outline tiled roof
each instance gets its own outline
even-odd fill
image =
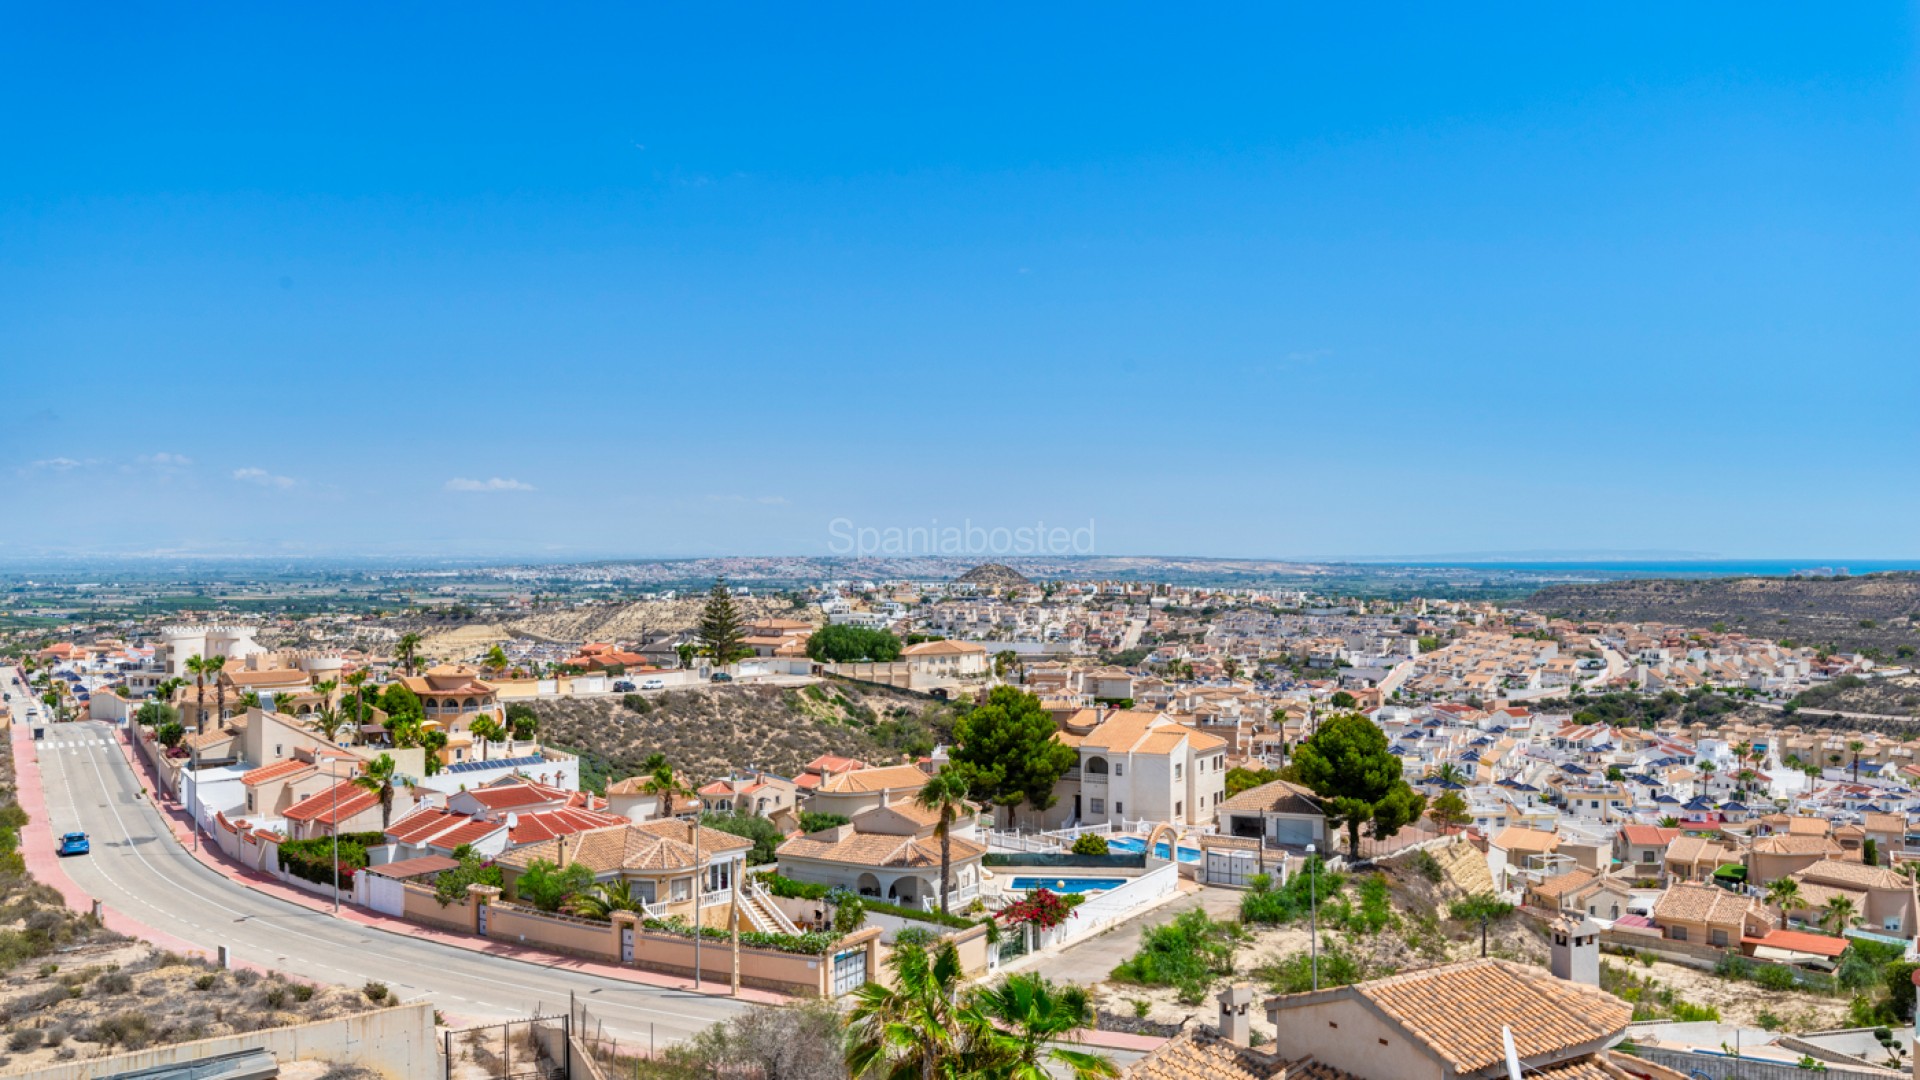
[[[1284,1080],[1296,1080],[1309,1075],[1305,1072],[1291,1072],[1288,1063],[1265,1053],[1237,1046],[1209,1032],[1187,1031],[1166,1042],[1127,1068],[1122,1075],[1132,1080]]]
[[[1257,811],[1302,814],[1318,814],[1322,812],[1314,793],[1305,787],[1281,779],[1246,790],[1224,801],[1218,808],[1225,811]]]
[[[342,781],[305,799],[284,810],[283,816],[289,820],[302,821],[309,820],[322,824],[334,825],[379,804],[375,794],[357,786],[351,781]]]
[[[1674,828],[1665,828],[1649,825],[1628,824],[1622,827],[1620,833],[1626,843],[1638,846],[1665,846],[1681,834],[1681,830]]]
[[[286,759],[248,771],[242,777],[242,783],[247,786],[252,786],[278,779],[295,775],[314,767],[310,763],[294,759]]]
[[[937,840],[889,835],[855,833],[836,839],[835,832],[793,837],[779,846],[775,854],[783,857],[802,858],[870,867],[937,867],[941,865],[941,845]],[[951,837],[950,842],[952,860],[956,862],[981,856],[987,851],[983,845],[958,837]]]
[[[1561,839],[1555,834],[1513,825],[1505,829],[1490,841],[1491,846],[1499,848],[1504,851],[1541,852],[1552,852],[1558,848]]]
[[[1756,854],[1796,855],[1839,854],[1840,848],[1822,835],[1788,835],[1782,834],[1758,838],[1754,841],[1752,849]]]
[[[816,790],[821,793],[838,794],[876,793],[885,790],[916,789],[924,785],[929,777],[918,768],[909,764],[858,770],[829,777],[820,783]]]
[[[1461,1074],[1494,1067],[1504,1059],[1502,1028],[1511,1027],[1521,1059],[1553,1055],[1619,1036],[1632,1015],[1629,1005],[1599,989],[1557,979],[1541,970],[1502,960],[1485,959],[1431,968],[1342,988],[1365,999]],[[1270,1010],[1307,999],[1325,1000],[1320,993],[1281,996],[1267,1003]]]
[[[677,819],[640,824],[626,823],[534,843],[508,851],[496,861],[511,867],[524,868],[536,860],[558,863],[564,843],[567,862],[585,864],[597,874],[621,870],[664,871],[693,868],[693,824]],[[701,825],[698,835],[702,860],[751,848],[753,842]]]
[[[1854,889],[1876,888],[1887,889],[1906,889],[1910,883],[1905,876],[1888,868],[1836,860],[1830,860],[1812,864],[1792,876],[1805,883],[1814,883]]]
[[[516,816],[509,834],[509,842],[515,846],[540,842],[558,837],[621,824],[625,820],[615,815],[601,812],[569,807],[554,810],[523,813]]]
[[[1657,923],[1688,922],[1716,925],[1740,923],[1751,906],[1751,901],[1714,886],[1701,884],[1681,883],[1669,887],[1655,906],[1653,914]]]
[[[465,816],[451,813],[438,807],[425,807],[391,824],[385,831],[387,836],[397,842],[411,844],[423,843],[470,820]]]

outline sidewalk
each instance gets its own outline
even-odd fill
[[[368,927],[532,965],[664,989],[696,992],[719,997],[733,997],[728,979],[703,978],[696,987],[691,978],[652,973],[611,963],[566,957],[482,937],[430,928],[367,909],[343,900],[335,917]],[[253,891],[324,914],[334,914],[332,902],[234,862],[204,835],[196,851],[193,841],[191,818],[175,801],[162,797],[152,769],[132,745],[130,728],[117,728],[115,743],[127,757],[137,779],[147,787],[156,809],[165,815],[174,837],[188,854],[211,870]],[[791,998],[775,992],[741,986],[737,999],[767,1004],[787,1003]],[[724,946],[716,948],[716,964],[729,963]]]
[[[91,912],[95,899],[79,887],[67,874],[57,850],[57,842],[47,808],[36,747],[28,724],[9,723],[17,802],[30,820],[21,831],[20,850],[28,871],[37,882],[58,890],[67,906],[79,912]],[[166,950],[184,954],[212,956],[210,951],[148,926],[102,903],[101,910],[102,924],[112,932],[149,941]]]

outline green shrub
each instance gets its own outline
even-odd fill
[[[628,693],[623,696],[622,703],[623,707],[639,715],[645,715],[653,712],[653,706],[644,695],[637,693]]]
[[[317,884],[332,885],[335,879],[335,842],[333,837],[317,837],[312,839],[284,842],[279,849],[279,862],[282,869],[295,876]],[[381,832],[342,833],[338,838],[339,884],[344,889],[350,886],[354,873],[369,864],[366,848],[380,846],[386,842]]]
[[[811,833],[833,828],[850,823],[850,819],[844,815],[814,811],[800,811],[799,820],[802,832]]]
[[[1202,910],[1189,910],[1163,925],[1142,931],[1140,950],[1112,970],[1114,980],[1139,985],[1176,987],[1180,1000],[1191,1005],[1203,1001],[1209,988],[1220,977],[1233,973],[1233,953],[1245,933],[1230,922],[1212,920]]]
[[[1071,848],[1072,854],[1091,856],[1104,856],[1109,854],[1109,844],[1105,837],[1090,833],[1085,833],[1077,836]]]
[[[195,990],[204,992],[212,990],[217,985],[219,976],[215,973],[204,973],[194,978],[192,985]]]
[[[387,1001],[391,993],[389,988],[386,984],[376,981],[369,981],[363,986],[362,991],[369,1001],[375,1004],[381,1004]]]
[[[276,983],[268,986],[262,996],[264,1004],[269,1008],[277,1010],[283,1008],[287,1002],[288,993],[286,985]]]
[[[1273,888],[1271,875],[1257,875],[1250,880],[1250,890],[1242,896],[1240,918],[1244,923],[1285,924],[1308,918],[1316,894],[1323,921],[1329,919],[1329,907],[1337,898],[1347,882],[1344,873],[1326,871],[1317,855],[1307,860],[1312,873],[1305,868],[1292,876],[1285,886]],[[1342,925],[1339,921],[1325,925]]]
[[[18,1053],[32,1051],[39,1047],[43,1038],[42,1032],[36,1028],[21,1028],[12,1032],[8,1039],[7,1047],[10,1051]]]
[[[1764,989],[1776,992],[1790,990],[1796,986],[1795,976],[1789,969],[1776,965],[1765,965],[1759,967],[1753,976],[1753,981]]]
[[[1675,1000],[1672,1004],[1672,1015],[1675,1020],[1681,1022],[1719,1022],[1722,1018],[1716,1006],[1699,1006],[1683,1000]]]
[[[1317,984],[1321,988],[1349,985],[1391,973],[1387,971],[1375,971],[1363,957],[1329,937],[1319,950]],[[1257,973],[1273,993],[1283,994],[1309,991],[1315,986],[1313,953],[1309,950],[1299,950],[1261,968]]]
[[[315,996],[316,987],[310,984],[302,983],[293,983],[290,988],[293,997],[296,1002],[305,1003],[311,1000]]]

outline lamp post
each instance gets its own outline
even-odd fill
[[[1311,931],[1310,946],[1312,985],[1312,990],[1317,991],[1318,986],[1317,975],[1317,876],[1315,875],[1316,845],[1310,842],[1306,847],[1307,857],[1307,866],[1310,882],[1310,909]]]
[[[338,786],[338,778],[334,768],[337,763],[336,759],[329,758],[328,769],[332,792],[332,825],[330,830],[332,839],[333,889],[333,914],[337,917],[339,913],[339,880],[338,835],[340,824],[338,816],[339,797]]]

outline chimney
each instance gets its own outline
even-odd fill
[[[567,837],[562,835],[556,838],[557,850],[557,869],[564,870],[569,864],[566,841]]]
[[[1251,986],[1242,984],[1228,987],[1218,995],[1219,1009],[1218,1030],[1220,1037],[1238,1047],[1251,1047],[1251,1035],[1249,1009],[1256,995]]]

